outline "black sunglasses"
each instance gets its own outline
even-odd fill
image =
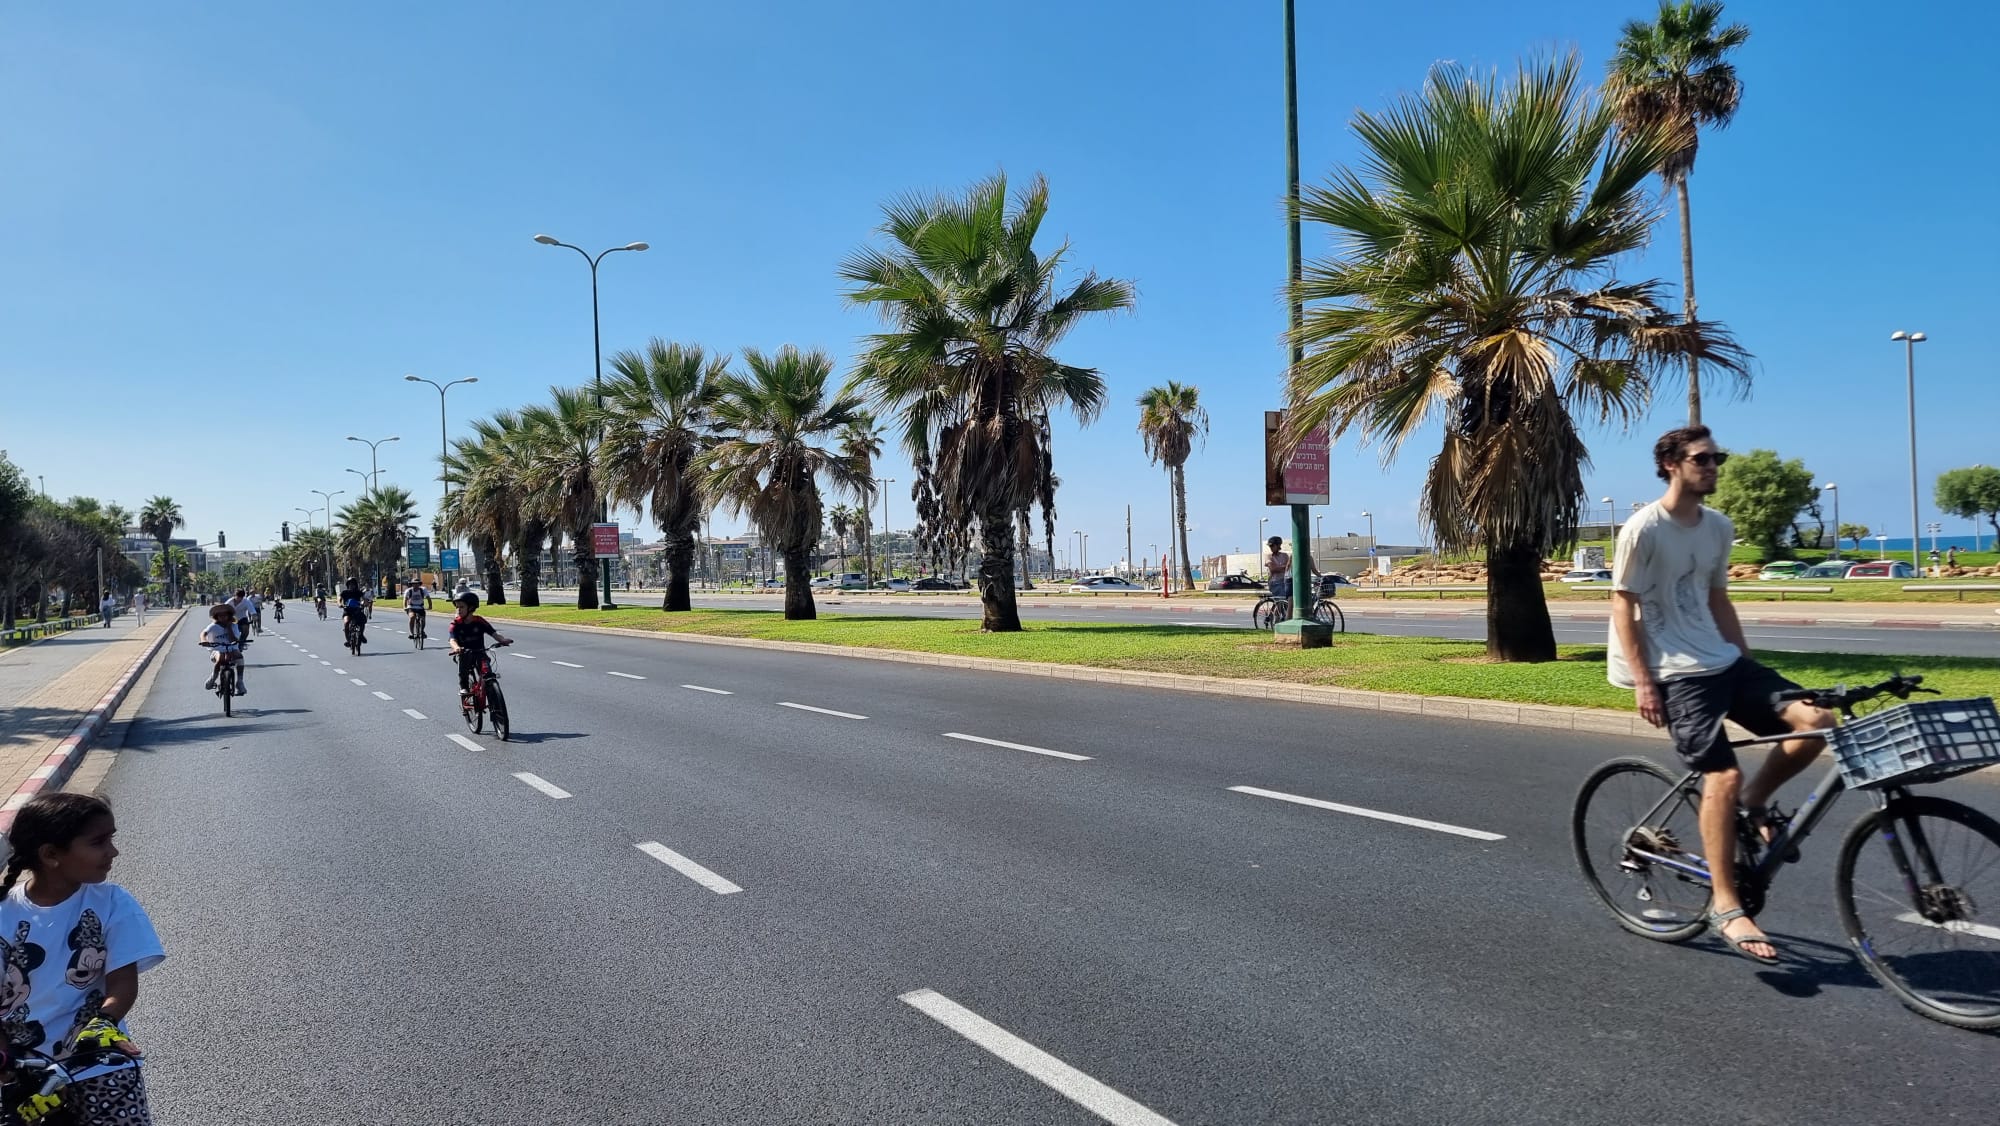
[[[1701,467],[1720,467],[1727,462],[1729,455],[1725,452],[1704,452],[1686,456],[1685,460]]]

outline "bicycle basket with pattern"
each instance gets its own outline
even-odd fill
[[[1991,698],[1904,702],[1836,726],[1830,739],[1847,783],[1855,787],[1905,786],[1939,781],[1988,766],[2000,765],[2000,714]]]

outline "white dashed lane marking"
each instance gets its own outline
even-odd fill
[[[717,894],[726,895],[741,892],[741,887],[658,842],[641,842],[634,847],[665,864]]]
[[[730,691],[690,684],[682,684],[682,688],[710,694],[725,695],[734,694]]]
[[[392,701],[393,697],[382,691],[377,690],[372,692],[372,695],[384,701]]]
[[[531,787],[554,799],[565,799],[571,797],[570,793],[552,784],[532,773],[524,772],[517,772],[512,776]]]
[[[790,702],[779,702],[777,706],[852,720],[867,720],[867,716],[808,705]]]
[[[460,746],[473,751],[483,751],[485,747],[470,738],[456,733],[450,733],[446,737]]]
[[[1505,840],[1504,835],[1432,821],[1247,786],[1232,786],[1230,791],[1383,821],[1486,841]]]
[[[414,709],[407,708],[402,709],[403,713],[411,718],[419,720],[423,720],[428,719],[426,715]]]
[[[947,738],[1005,748],[1074,761],[1088,761],[1091,757],[1082,755],[956,732],[942,733]]]
[[[573,668],[583,668],[583,665],[558,660],[551,662],[557,665]]]
[[[609,671],[607,675],[624,678],[638,680],[643,680],[648,679],[644,676],[614,671]]]

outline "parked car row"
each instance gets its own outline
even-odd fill
[[[1759,572],[1759,580],[1884,578],[1897,579],[1913,579],[1919,577],[1918,571],[1908,563],[1898,560],[1877,559],[1860,561],[1848,560],[1831,560],[1808,566],[1798,561],[1780,560],[1767,565]]]

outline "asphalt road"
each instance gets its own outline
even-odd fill
[[[1745,627],[1747,637],[1756,648],[1781,651],[1946,656],[2000,657],[2000,630],[1751,624]],[[1024,600],[1022,614],[1039,620],[1102,621],[1250,628],[1251,600],[1198,599],[1176,603],[1147,599]],[[1417,616],[1439,608],[1419,600],[1384,601],[1357,596],[1340,600],[1349,631],[1484,640],[1484,615],[1472,610],[1450,616]],[[895,614],[966,619],[979,617],[979,609],[956,598],[909,597],[889,599],[878,596],[861,599],[828,594],[816,596],[816,605],[831,613]],[[1577,620],[1558,617],[1554,626],[1558,643],[1604,644],[1607,628],[1603,618]],[[781,609],[781,595],[694,595],[697,607]],[[658,605],[659,591],[633,592],[628,598],[636,604]],[[546,593],[545,601],[574,603],[574,590]]]
[[[1587,897],[1571,861],[1565,820],[1577,783],[1601,759],[1661,745],[1278,703],[505,625],[520,641],[498,658],[519,739],[466,738],[446,657],[411,651],[388,620],[358,660],[338,648],[337,624],[298,617],[251,647],[251,694],[235,719],[220,716],[190,624],[175,642],[106,783],[122,823],[117,874],[153,914],[171,958],[147,977],[135,1019],[160,1123],[1600,1123],[1991,1122],[1994,1039],[1926,1022],[1897,1007],[1846,953],[1830,899],[1833,834],[1814,840],[1762,919],[1793,955],[1782,970],[1763,970],[1708,940],[1668,947],[1625,935]],[[1231,791],[1240,785],[1429,822],[1409,824]],[[1967,779],[1941,789],[1999,810],[2000,788]],[[1850,799],[1828,825],[1840,830],[1864,808]]]

